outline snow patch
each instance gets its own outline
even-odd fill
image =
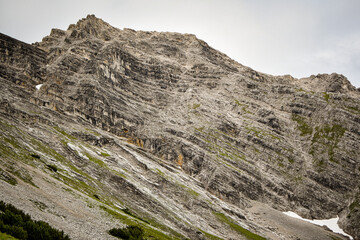
[[[41,88],[43,84],[38,84],[37,86],[36,84],[36,89],[39,90],[41,89],[39,88]]]
[[[291,217],[295,218],[321,226],[326,226],[332,231],[335,233],[338,233],[348,237],[353,240],[352,236],[351,236],[346,233],[339,227],[338,223],[339,217],[334,218],[330,219],[320,220],[315,220],[305,219],[293,212],[289,211],[287,212],[282,212],[285,214]]]

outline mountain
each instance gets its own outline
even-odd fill
[[[0,34],[0,133],[0,199],[28,213],[36,220],[42,220],[63,231],[73,239],[114,239],[107,232],[110,228],[134,225],[142,227],[148,239],[348,239],[323,228],[286,216],[283,211],[293,211],[305,218],[324,219],[339,217],[339,225],[356,240],[360,238],[360,92],[342,75],[334,73],[313,75],[307,78],[297,79],[290,76],[274,76],[258,72],[240,64],[214,49],[194,35],[165,32],[149,32],[115,28],[92,14],[65,30],[53,29],[41,42],[30,45],[4,35]]]

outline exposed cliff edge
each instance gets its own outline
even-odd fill
[[[279,239],[347,239],[319,227],[283,216],[280,211],[294,211],[303,217],[321,219],[340,216],[340,226],[356,239],[360,239],[360,93],[344,76],[334,73],[296,79],[290,76],[273,76],[257,72],[236,62],[191,34],[136,31],[129,29],[118,30],[91,14],[65,30],[54,29],[41,42],[30,45],[0,34],[0,133],[0,199],[16,203],[35,218],[45,219],[75,239],[111,239],[106,231],[115,225],[136,224],[145,227],[148,238],[209,239]]]

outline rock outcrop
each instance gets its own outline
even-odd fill
[[[334,73],[330,75],[324,74],[296,80],[290,76],[273,76],[257,72],[236,62],[191,34],[147,32],[115,28],[90,14],[64,31],[55,29],[39,43],[29,45],[4,35],[0,34],[0,79],[2,86],[0,91],[1,149],[0,175],[2,190],[9,194],[1,196],[9,201],[18,200],[27,210],[60,226],[72,237],[86,240],[86,235],[70,224],[64,224],[65,219],[71,219],[70,223],[87,223],[90,230],[93,222],[88,215],[102,219],[97,230],[91,230],[92,238],[104,239],[111,221],[103,215],[107,213],[123,224],[139,224],[145,227],[149,236],[200,239],[248,239],[247,230],[270,239],[334,239],[343,237],[319,228],[312,238],[291,228],[278,228],[259,213],[247,210],[260,203],[274,219],[275,211],[293,211],[304,217],[320,219],[340,216],[340,224],[354,239],[359,239],[360,147],[360,93],[344,76]],[[38,196],[29,200],[15,195],[16,187],[29,197],[26,191],[35,186]],[[51,201],[57,193],[49,190],[55,185],[66,200],[76,196],[68,207],[63,200]],[[32,210],[34,201],[53,206],[39,211]],[[86,217],[76,217],[75,210],[81,208]],[[92,208],[81,206],[79,198],[83,199]],[[10,187],[10,178],[19,184]],[[305,231],[315,226],[300,226]]]

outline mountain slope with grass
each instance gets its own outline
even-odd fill
[[[146,239],[347,239],[324,228],[289,218],[281,212],[292,211],[305,218],[324,219],[340,217],[339,225],[355,239],[359,239],[360,146],[360,93],[344,76],[337,74],[320,74],[301,79],[285,76],[271,76],[241,65],[192,35],[166,32],[149,32],[115,28],[92,14],[65,30],[53,29],[41,42],[30,45],[4,35],[0,34],[0,135],[0,199],[13,204],[37,220],[42,220],[63,231],[73,239],[112,239],[109,229],[124,229],[128,226],[141,228]]]

